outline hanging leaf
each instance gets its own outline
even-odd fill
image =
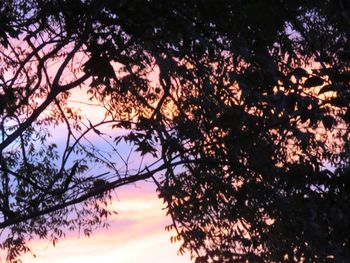
[[[305,81],[304,86],[308,88],[320,86],[324,84],[324,80],[321,78],[317,76],[313,76],[309,78]]]
[[[346,112],[341,116],[344,121],[349,124],[350,122],[350,108],[348,108]]]
[[[303,77],[308,77],[309,75],[309,73],[304,69],[300,67],[299,67],[295,69],[294,69],[291,74],[292,75],[294,75],[297,79],[301,79]]]
[[[318,95],[323,94],[327,92],[336,92],[337,90],[337,88],[335,86],[331,85],[326,85],[322,87],[318,93]]]
[[[330,100],[330,104],[333,106],[340,108],[347,107],[349,106],[349,102],[345,100],[345,99],[341,97],[336,97],[338,98],[334,98]]]
[[[336,123],[336,121],[333,117],[328,115],[329,116],[324,116],[322,120],[322,122],[326,130],[330,130]]]

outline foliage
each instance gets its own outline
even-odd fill
[[[52,239],[55,244],[65,230],[83,229],[88,236],[94,227],[105,224],[109,214],[108,205],[111,190],[123,185],[152,178],[173,222],[168,228],[174,228],[181,243],[180,252],[190,251],[197,262],[346,262],[350,260],[349,167],[349,109],[350,7],[347,1],[223,0],[172,1],[40,0],[25,1],[5,0],[0,5],[1,74],[0,79],[1,151],[0,227],[6,229],[1,247],[8,250],[8,261],[16,262],[21,253],[28,251],[27,241],[35,236]],[[71,94],[80,87],[95,102],[104,107],[106,114],[101,122],[93,123],[72,107]],[[152,158],[153,163],[141,162],[138,169],[133,170],[120,152],[127,141],[142,158]],[[53,142],[51,128],[66,126],[66,142]],[[110,154],[91,142],[89,134],[97,135],[110,145]],[[102,128],[107,125],[128,131],[125,136],[106,135]],[[97,175],[95,167],[111,171]]]

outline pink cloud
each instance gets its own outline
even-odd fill
[[[171,263],[182,263],[191,262],[189,255],[180,256],[176,254],[179,244],[170,242],[170,237],[172,234],[163,229],[171,220],[165,216],[164,206],[150,186],[142,183],[142,187],[137,188],[130,186],[119,189],[117,193],[118,199],[114,200],[111,209],[118,210],[118,215],[114,216],[111,221],[111,227],[108,229],[101,229],[95,232],[90,238],[84,237],[77,238],[77,235],[70,235],[65,239],[61,240],[55,248],[48,244],[48,241],[36,240],[31,243],[32,250],[38,255],[35,259],[30,255],[26,255],[23,259],[24,262],[41,263],[47,262],[54,263],[75,263],[79,262],[90,263],[94,262],[139,263],[137,262],[150,263],[164,262]]]

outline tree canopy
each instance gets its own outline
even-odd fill
[[[171,239],[180,242],[180,253],[189,252],[197,262],[346,262],[350,260],[350,156],[349,151],[350,95],[350,3],[346,0],[264,0],[214,0],[175,1],[139,0],[118,1],[104,0],[5,0],[0,2],[0,208],[1,248],[8,251],[8,262],[19,262],[21,254],[29,251],[28,241],[35,237],[50,239],[55,244],[67,231],[82,230],[88,236],[96,226],[105,226],[111,212],[108,207],[113,188],[148,179],[153,181],[172,221],[168,228],[176,231],[176,236]],[[89,119],[78,111],[71,99],[77,89],[105,110],[105,116],[99,123]],[[128,157],[120,153],[126,142],[139,158],[139,166],[131,168]],[[91,140],[91,133],[108,144],[108,150]],[[64,132],[65,140],[55,138],[54,128]]]

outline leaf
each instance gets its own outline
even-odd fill
[[[341,116],[344,121],[349,124],[350,122],[350,108],[348,108],[346,112]]]
[[[331,85],[326,85],[322,87],[318,93],[318,95],[323,94],[327,92],[336,92],[337,90],[337,88],[335,86]]]
[[[324,68],[317,70],[313,70],[314,73],[318,73],[321,76],[330,76],[334,74],[334,69],[332,68]]]
[[[149,153],[150,154],[155,157],[157,157],[157,151],[155,147],[150,142],[146,140],[142,140],[137,142],[137,146],[135,150],[139,152],[140,152],[141,156],[143,156]]]
[[[309,76],[309,73],[304,69],[300,67],[299,67],[295,69],[294,69],[291,74],[292,75],[294,75],[297,79],[301,79],[300,78]]]
[[[345,99],[341,97],[336,97],[338,98],[334,98],[330,100],[330,104],[336,107],[340,108],[344,107],[348,107],[349,105],[349,104]]]
[[[322,122],[326,130],[329,130],[335,125],[336,121],[332,116],[324,116],[322,120]]]
[[[324,80],[321,78],[317,76],[313,76],[309,78],[305,81],[304,86],[308,88],[319,86],[323,85],[324,84]]]
[[[116,136],[114,140],[114,141],[116,145],[120,143],[120,142],[123,138],[123,136]]]

